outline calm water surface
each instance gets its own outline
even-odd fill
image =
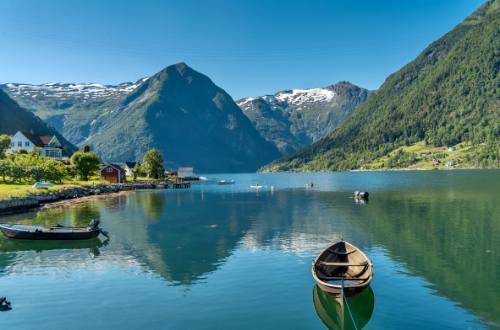
[[[235,185],[199,184],[189,190],[167,191],[140,191],[105,200],[98,200],[79,205],[2,218],[2,222],[85,225],[93,218],[99,218],[112,237],[109,241],[54,242],[13,241],[0,237],[0,295],[7,295],[13,303],[14,310],[0,313],[0,329],[312,329],[335,328],[342,323],[349,329],[349,320],[340,320],[335,301],[316,288],[310,273],[311,259],[326,246],[342,237],[363,249],[375,264],[375,276],[370,289],[352,299],[353,312],[359,326],[368,329],[500,329],[500,171],[479,171],[457,171],[370,173],[220,175],[214,177],[237,180]],[[368,190],[372,194],[368,204],[357,204],[352,197],[353,190]],[[248,187],[255,182],[269,186],[258,193]],[[307,182],[314,182],[314,189],[305,189]]]

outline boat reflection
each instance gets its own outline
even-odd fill
[[[96,257],[100,255],[100,251],[99,249],[109,244],[109,239],[101,240],[97,238],[96,239],[82,240],[18,240],[14,239],[0,238],[0,253],[4,252],[8,253],[17,252],[25,252],[30,251],[41,252],[51,250],[88,249],[91,256]]]
[[[313,291],[313,303],[317,314],[326,327],[331,330],[336,329],[348,330],[353,329],[361,329],[367,325],[373,313],[375,301],[373,290],[369,287],[356,295],[349,297],[349,306],[353,317],[356,324],[354,325],[346,310],[340,305],[335,296],[323,291],[315,284]]]

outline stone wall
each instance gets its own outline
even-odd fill
[[[165,182],[155,181],[147,181],[143,182],[133,182],[118,184],[99,185],[86,187],[66,188],[56,191],[43,191],[43,190],[35,195],[24,197],[15,197],[5,200],[0,200],[0,214],[4,214],[17,213],[40,207],[44,204],[54,202],[88,196],[114,193],[122,191],[141,189],[154,189],[158,187],[169,187],[169,184]]]

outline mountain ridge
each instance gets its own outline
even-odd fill
[[[319,88],[297,89],[284,90],[272,94],[255,97],[249,97],[238,100],[237,104],[249,118],[260,133],[265,139],[275,144],[283,155],[289,154],[315,141],[336,127],[342,122],[361,104],[367,99],[370,91],[345,81],[341,81],[335,84]]]
[[[149,117],[145,119],[127,110],[133,107],[140,109],[162,101],[156,96],[162,94],[161,77],[166,78],[169,68],[176,68],[180,76],[190,67],[182,62],[166,67],[154,75],[139,79],[134,83],[128,82],[115,85],[109,85],[94,83],[47,83],[43,84],[9,83],[0,86],[22,105],[40,117],[61,132],[71,141],[78,145],[90,144],[105,160],[120,161],[140,158],[147,148],[158,145],[154,135],[149,133],[158,121],[154,119],[155,111],[144,111],[143,115]],[[239,107],[246,118],[237,115],[239,121],[249,121],[258,132],[260,137],[254,137],[250,140],[262,138],[276,147],[280,152],[267,161],[279,158],[282,155],[292,152],[314,141],[332,129],[348,116],[354,108],[366,100],[369,91],[347,82],[340,82],[323,88],[293,89],[278,92],[273,95],[274,101],[265,106],[281,108],[274,114],[283,117],[276,121],[279,132],[277,139],[273,138],[272,127],[270,132],[260,129],[263,122],[258,120],[244,107]],[[105,136],[110,143],[115,144],[126,138],[125,133],[133,135],[132,129],[145,133],[136,137],[132,144],[138,145],[137,152],[120,153],[114,148],[109,148],[100,136]],[[118,130],[112,128],[115,122],[122,122],[130,120],[130,127],[121,126]],[[228,103],[230,97],[224,90],[216,99]],[[206,89],[198,89],[196,97],[207,98]],[[206,83],[213,84],[209,77],[200,73],[199,79],[203,79]],[[265,102],[270,96],[256,97],[253,102]],[[177,106],[170,100],[162,106]],[[185,132],[179,132],[179,138],[185,138]],[[172,166],[179,163],[172,158]],[[183,158],[178,152],[174,157]],[[115,132],[113,136],[104,131]],[[171,83],[169,89],[175,88]],[[199,114],[203,120],[204,113]],[[193,158],[188,162],[196,162]]]
[[[192,69],[184,63],[178,63],[167,67],[140,84],[136,89],[121,100],[117,109],[106,116],[98,118],[94,124],[101,129],[95,134],[91,136],[85,141],[99,153],[111,159],[120,161],[139,159],[149,148],[154,147],[163,151],[171,166],[193,166],[202,172],[233,172],[252,171],[279,156],[277,149],[261,137],[241,110],[224,90],[214,84],[210,78]],[[129,142],[133,140],[136,147]]]

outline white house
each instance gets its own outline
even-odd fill
[[[29,152],[36,150],[39,155],[42,156],[58,159],[62,159],[62,153],[63,149],[61,144],[55,135],[52,136],[48,135],[40,136],[25,132],[18,131],[15,135],[11,136],[11,144],[7,151],[14,152],[18,152],[21,150],[25,150]]]
[[[189,178],[194,177],[194,169],[191,167],[179,167],[177,171],[177,176],[183,178]]]
[[[126,176],[131,177],[133,176],[133,170],[137,163],[140,167],[141,164],[139,162],[135,162],[135,161],[133,162],[126,162],[121,166],[124,168],[126,175]]]

